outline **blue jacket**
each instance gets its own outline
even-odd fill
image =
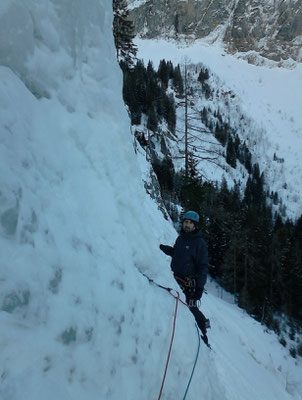
[[[207,246],[204,240],[203,240],[201,231],[198,229],[188,233],[181,231],[173,247],[165,245],[160,246],[162,251],[167,255],[172,256],[171,268],[175,276],[183,279],[188,277],[196,279],[196,287],[203,289],[207,279],[208,267],[208,255]]]

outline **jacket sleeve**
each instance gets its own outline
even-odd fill
[[[203,289],[205,285],[207,279],[208,269],[208,252],[206,243],[205,243],[203,239],[198,247],[197,254],[196,267],[197,265],[197,273],[195,277],[196,281],[196,286]]]
[[[161,243],[160,248],[166,255],[167,255],[172,257],[174,253],[174,247],[166,245],[162,245]]]

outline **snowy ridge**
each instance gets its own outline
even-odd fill
[[[176,233],[145,192],[140,171],[148,168],[143,158],[134,154],[128,118],[122,99],[122,76],[116,61],[112,33],[112,0],[90,0],[89,5],[73,0],[45,0],[33,1],[10,0],[1,2],[0,11],[1,39],[4,31],[6,40],[0,42],[0,294],[0,400],[40,400],[153,399],[158,395],[169,343],[175,300],[165,291],[152,286],[138,271],[143,271],[165,285],[176,287],[167,265],[169,260],[158,251],[158,243],[173,243]],[[264,333],[261,326],[232,305],[209,293],[203,300],[204,312],[211,318],[213,328],[209,335],[215,353],[203,346],[189,394],[191,398],[254,400],[258,398],[268,400],[301,399],[302,390],[296,377],[301,371],[301,365],[288,356],[288,351],[280,346],[275,335]],[[195,355],[197,342],[194,322],[186,307],[180,307],[174,347],[163,398],[174,400],[180,398],[185,389]]]

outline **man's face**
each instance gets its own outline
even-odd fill
[[[194,231],[195,227],[194,222],[192,220],[186,219],[183,222],[183,230],[187,233]]]

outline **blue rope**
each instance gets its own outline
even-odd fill
[[[189,381],[187,385],[187,386],[183,400],[185,400],[191,383],[192,378],[194,373],[198,358],[199,354],[200,346],[200,337],[198,328],[196,323],[195,322],[195,326],[197,330],[198,340],[198,348],[194,364]]]

